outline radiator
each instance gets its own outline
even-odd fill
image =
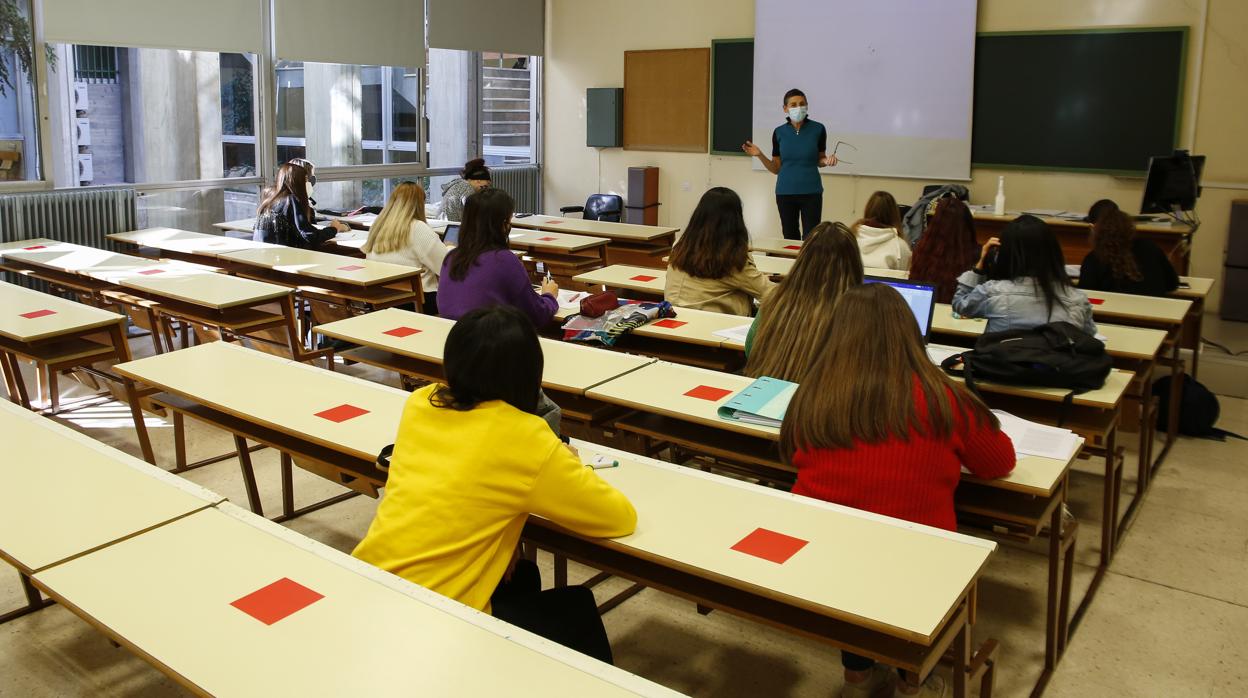
[[[515,202],[515,211],[523,213],[541,213],[541,176],[540,165],[524,165],[524,166],[490,167],[491,185],[505,191],[511,195]]]
[[[53,192],[5,195],[0,197],[0,242],[8,242],[40,237],[99,248],[110,248],[106,235],[136,229],[136,192],[131,189],[90,191],[62,190]]]

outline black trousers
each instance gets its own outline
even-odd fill
[[[559,644],[610,664],[613,660],[608,639],[591,590],[582,586],[571,586],[542,591],[540,573],[536,563],[522,558],[517,563],[510,580],[501,581],[490,599],[494,616]]]
[[[797,240],[804,239],[819,222],[822,215],[822,204],[823,196],[822,192],[809,194],[789,195],[776,194],[776,200],[784,238]],[[799,215],[801,220],[799,229]]]
[[[422,310],[424,314],[435,316],[439,315],[437,304],[437,291],[433,292],[423,292]],[[411,312],[415,312],[415,304],[414,303],[407,303],[396,306],[399,309]]]

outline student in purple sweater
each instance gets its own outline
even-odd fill
[[[488,188],[468,197],[464,206],[458,247],[445,257],[439,279],[438,307],[441,317],[456,320],[474,309],[496,305],[510,305],[524,312],[538,329],[550,324],[558,308],[558,286],[552,280],[542,284],[540,293],[535,293],[523,264],[509,249],[509,236],[514,206],[513,198],[501,189]]]

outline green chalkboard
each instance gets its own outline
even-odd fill
[[[1146,170],[1149,156],[1170,154],[1178,140],[1187,48],[1188,27],[1162,27],[1073,31],[988,33],[977,35],[971,160],[976,166],[1136,174]]]
[[[712,41],[711,74],[711,88],[710,149],[713,154],[745,156],[740,146],[752,137],[751,123],[752,117],[754,42],[751,38]]]

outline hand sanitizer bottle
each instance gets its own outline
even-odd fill
[[[994,215],[999,216],[1005,215],[1005,201],[1004,176],[999,176],[998,181],[998,190],[995,198],[994,211]]]

